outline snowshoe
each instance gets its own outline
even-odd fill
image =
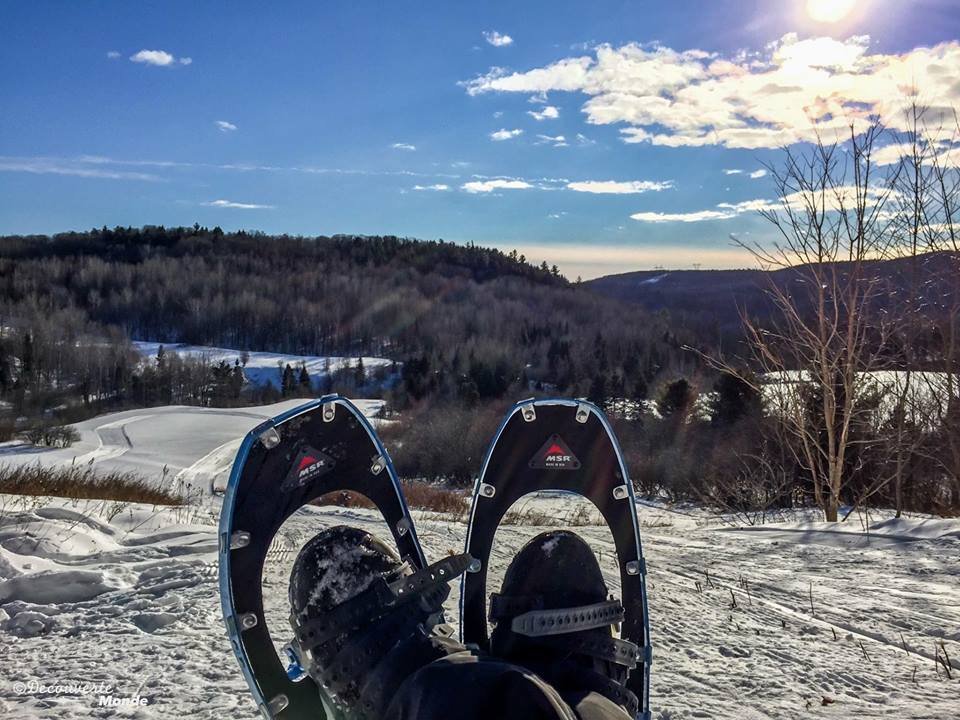
[[[277,655],[264,616],[261,580],[265,559],[273,539],[283,522],[300,508],[326,493],[346,490],[363,494],[375,504],[389,527],[399,555],[414,571],[427,566],[391,460],[367,419],[350,401],[334,395],[307,403],[261,424],[246,436],[238,452],[223,501],[219,530],[219,580],[222,610],[231,644],[247,683],[263,715],[268,718],[315,720],[325,718],[320,690],[309,676],[296,683],[296,670],[289,674]]]
[[[495,626],[490,638],[490,652],[494,657],[528,668],[565,693],[596,692],[635,717],[639,699],[625,687],[629,672],[637,666],[638,650],[634,643],[612,637],[611,628],[624,620],[624,609],[620,602],[608,597],[608,590],[593,550],[578,536],[566,529],[541,533],[523,547],[508,566],[500,592],[491,594],[489,616]]]
[[[290,584],[291,624],[296,635],[291,648],[303,670],[319,687],[330,715],[358,720],[381,718],[399,685],[418,669],[439,658],[463,650],[461,645],[448,640],[453,631],[442,624],[442,605],[450,593],[449,582],[465,571],[471,560],[467,555],[450,556],[420,571],[400,559],[392,549],[372,535],[359,529],[340,526],[322,531],[303,547],[295,561]]]
[[[463,642],[491,650],[487,624],[487,572],[495,531],[506,512],[521,496],[540,491],[567,491],[584,496],[598,508],[614,538],[620,574],[622,602],[621,638],[635,645],[634,659],[623,658],[639,665],[626,680],[626,687],[638,700],[637,717],[649,717],[649,677],[650,651],[644,566],[634,494],[618,444],[607,419],[599,409],[588,402],[573,400],[526,400],[514,406],[502,422],[488,451],[474,490],[465,551],[478,560],[476,569],[463,576],[461,594],[461,635]],[[510,617],[503,604],[508,600],[499,600],[493,608],[500,618]],[[571,597],[568,602],[575,602],[579,618],[583,603]],[[549,614],[556,627],[562,616]],[[598,613],[613,609],[611,605],[597,609]],[[531,607],[521,613],[538,612]],[[625,646],[615,645],[622,651],[630,650]]]

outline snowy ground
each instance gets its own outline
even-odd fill
[[[854,518],[839,528],[804,520],[747,529],[730,527],[699,514],[638,505],[648,563],[654,665],[652,679],[653,717],[664,719],[736,716],[740,718],[960,718],[960,521],[875,518],[867,534]],[[201,501],[204,511],[0,495],[0,718],[178,717],[201,718],[256,718],[256,714],[223,632],[216,581],[215,497]],[[160,452],[172,452],[179,473],[204,461],[208,477],[224,471],[230,458],[224,446],[276,408],[247,410],[249,417],[210,411],[197,420],[183,407],[148,411],[152,418],[128,422],[136,413],[104,417],[84,429],[101,437],[119,420],[131,444],[122,454],[101,453],[94,462],[162,465]],[[382,527],[372,511],[308,507],[282,527],[265,573],[269,626],[285,640],[286,572],[299,545],[320,528],[340,522],[375,530]],[[465,525],[418,514],[418,531],[430,559],[463,547]],[[500,528],[493,560],[495,584],[515,550],[544,528],[520,525]],[[604,526],[577,527],[596,550],[614,591],[612,540]],[[563,517],[575,508],[574,498],[554,497],[528,501],[551,517]],[[147,705],[132,709],[98,707],[98,695],[147,698]],[[943,640],[954,665],[952,681],[934,664],[935,643]],[[101,448],[86,433],[84,441],[94,447],[36,454],[43,462],[69,462],[63,454]],[[109,692],[84,692],[83,683],[110,685]],[[147,440],[139,430],[158,424]],[[448,606],[455,617],[456,590]],[[22,451],[0,459],[24,458]]]
[[[315,383],[326,374],[356,367],[357,358],[334,356],[327,357],[317,356],[306,356],[252,351],[246,352],[247,361],[244,367],[244,374],[250,382],[256,385],[262,385],[269,381],[279,390],[283,367],[288,364],[296,370],[302,364],[306,366],[308,372]],[[134,341],[132,346],[146,358],[155,358],[161,344],[165,351],[193,359],[203,359],[212,364],[224,361],[231,365],[242,357],[243,351],[218,347]],[[363,364],[366,371],[392,366],[392,360],[377,357],[362,357]]]

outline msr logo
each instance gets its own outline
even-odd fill
[[[551,435],[541,448],[529,462],[529,467],[535,469],[572,470],[576,470],[581,467],[581,463],[559,435]]]
[[[282,491],[288,491],[306,484],[324,475],[332,469],[335,463],[331,457],[308,446],[304,446],[299,451],[281,487]]]

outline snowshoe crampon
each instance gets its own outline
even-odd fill
[[[503,516],[518,499],[530,493],[549,490],[568,491],[586,497],[597,507],[609,527],[615,543],[620,574],[622,611],[621,638],[635,644],[637,666],[625,685],[639,700],[638,717],[648,717],[650,644],[645,583],[645,563],[642,553],[633,487],[629,479],[620,448],[607,419],[595,405],[577,400],[528,400],[514,406],[503,421],[489,449],[475,488],[465,551],[478,560],[476,571],[467,573],[462,580],[461,603],[461,632],[463,641],[488,649],[487,604],[487,573],[494,537]]]
[[[277,656],[265,618],[261,579],[270,543],[286,519],[306,504],[327,493],[343,491],[362,493],[377,506],[391,531],[399,556],[417,570],[427,566],[391,460],[367,419],[350,401],[336,396],[329,396],[302,405],[261,424],[246,436],[235,460],[223,503],[219,531],[219,578],[222,610],[229,637],[247,683],[264,717],[288,720],[321,720],[327,716],[318,688],[311,678],[288,672]],[[273,630],[285,634],[291,631],[286,627]]]

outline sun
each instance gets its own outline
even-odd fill
[[[825,23],[835,23],[841,21],[853,10],[857,3],[857,0],[807,0],[806,7],[809,17],[816,22]]]

